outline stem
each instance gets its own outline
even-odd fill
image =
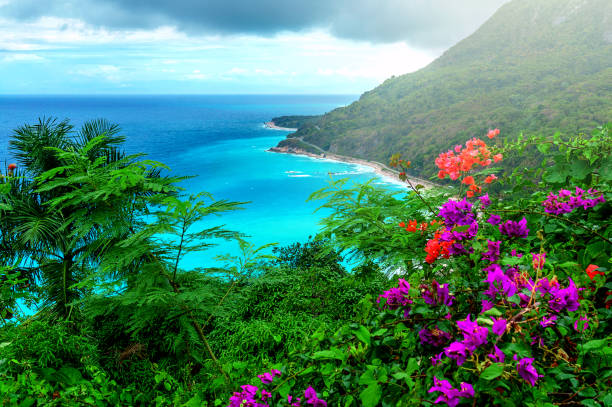
[[[425,205],[430,211],[431,212],[433,216],[437,218],[438,216],[431,206],[414,186],[408,177],[405,180],[413,191],[415,192],[418,197]]]
[[[183,244],[184,240],[184,236],[186,232],[186,220],[183,221],[182,229],[179,246],[177,254],[173,272],[173,280],[176,280],[176,276],[179,262]]]

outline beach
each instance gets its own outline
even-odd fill
[[[387,181],[395,184],[409,186],[407,182],[399,179],[399,172],[383,164],[378,162],[355,158],[332,153],[317,154],[293,147],[273,147],[267,150],[269,152],[284,154],[291,154],[304,156],[319,160],[326,160],[328,161],[355,164],[371,168],[376,174]],[[426,180],[415,177],[407,177],[413,186],[422,185],[426,188],[431,188],[439,186]]]
[[[269,129],[276,130],[286,131],[290,131],[294,132],[298,130],[297,128],[291,128],[278,126],[273,122],[275,121],[269,121],[264,123],[264,126]]]

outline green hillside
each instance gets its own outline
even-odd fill
[[[387,162],[390,155],[399,152],[412,161],[415,174],[433,175],[433,158],[450,145],[461,143],[471,136],[483,136],[489,128],[500,127],[503,137],[512,137],[522,131],[546,133],[559,130],[570,135],[609,121],[612,117],[612,2],[608,0],[513,0],[505,5],[473,34],[450,49],[428,66],[414,73],[388,79],[378,87],[363,94],[357,102],[323,115],[315,122],[305,125],[292,135],[334,153]]]

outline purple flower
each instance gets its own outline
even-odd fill
[[[435,392],[439,392],[443,393],[433,402],[436,403],[445,402],[450,407],[455,407],[460,401],[459,397],[474,397],[474,390],[471,384],[464,382],[461,383],[461,390],[453,388],[447,380],[439,380],[434,375],[434,385],[427,391],[430,393]]]
[[[499,225],[501,222],[501,218],[499,215],[493,214],[488,218],[487,222],[494,226]]]
[[[520,376],[534,387],[535,383],[541,375],[538,375],[537,371],[533,365],[534,359],[532,358],[524,358],[519,361],[517,366],[517,370]],[[516,354],[515,359],[516,361]]]
[[[493,322],[494,321],[493,325],[492,330],[493,333],[499,336],[502,336],[506,330],[507,322],[505,319],[498,319],[492,318]]]
[[[461,366],[467,359],[470,353],[467,347],[463,343],[459,342],[453,342],[444,350],[444,354],[448,357],[457,361],[457,366]]]
[[[445,353],[443,352],[440,353],[431,357],[432,366],[433,365],[434,366],[440,363],[441,361],[442,355]]]
[[[552,287],[549,291],[551,297],[549,301],[549,306],[551,310],[558,313],[565,309],[572,312],[577,310],[580,305],[578,301],[578,290],[575,285],[572,279],[570,278],[570,284],[567,288],[563,289]]]
[[[377,298],[377,303],[380,303],[381,298],[386,298],[386,302],[383,308],[387,308],[393,310],[406,306],[412,303],[412,302],[407,296],[409,292],[410,286],[408,282],[403,279],[399,279],[399,283],[398,287],[394,287],[380,295],[378,299]]]
[[[532,341],[531,341],[530,345],[538,344],[538,346],[542,347],[544,344],[543,340],[540,336],[536,335],[531,337]]]
[[[485,299],[483,299],[482,302],[482,308],[480,313],[483,313],[489,310],[494,307],[494,303],[491,302]]]
[[[542,202],[545,212],[558,215],[570,213],[575,209],[581,207],[585,210],[592,208],[598,204],[605,202],[605,198],[596,189],[590,189],[586,192],[577,186],[574,193],[568,190],[560,189],[557,195],[550,193],[545,201]],[[599,196],[594,196],[599,194]]]
[[[557,318],[557,316],[553,315],[549,315],[549,317],[543,317],[541,323],[540,321],[540,325],[544,328],[555,325]]]
[[[511,252],[511,256],[514,257],[522,258],[523,256],[523,254],[521,253],[517,253],[516,249],[512,249]]]
[[[443,304],[441,305],[451,306],[455,297],[449,295],[448,283],[441,285],[434,279],[431,284],[431,291],[429,286],[425,285],[421,285],[422,293],[422,297],[426,304],[432,305]]]
[[[486,194],[479,197],[479,199],[481,203],[481,208],[486,209],[484,208],[488,207],[491,203],[490,199],[487,192]]]
[[[256,376],[260,379],[263,384],[267,384],[272,383],[273,379],[273,376],[269,373],[263,373],[265,374],[258,375]]]
[[[272,393],[264,389],[262,389],[261,394],[261,400],[264,401],[272,396]]]
[[[327,403],[325,401],[318,398],[316,392],[312,387],[308,387],[305,391],[305,393],[306,403],[311,405],[315,407],[327,407]]]
[[[442,217],[446,226],[450,228],[456,225],[470,225],[475,219],[475,215],[471,212],[472,204],[465,199],[461,201],[455,201],[450,199],[445,203],[443,204],[439,212],[438,216]]]
[[[526,218],[522,217],[524,218],[518,222],[513,221],[509,220],[499,226],[499,229],[502,234],[507,236],[511,238],[514,237],[527,238],[529,231],[527,227],[527,223]]]
[[[470,315],[468,315],[467,319],[463,321],[457,321],[457,325],[460,330],[464,336],[464,345],[471,351],[472,351],[481,345],[487,343],[487,338],[489,330],[488,328],[479,326],[476,321],[470,321]]]
[[[433,330],[427,329],[423,329],[419,331],[419,337],[422,344],[429,344],[435,347],[443,346],[451,337],[450,333],[444,332],[446,331],[441,330],[436,326]]]
[[[268,405],[259,403],[257,401],[255,398],[258,390],[258,387],[250,385],[241,385],[242,392],[236,392],[231,396],[229,402],[231,403],[226,407],[240,407],[244,406],[263,407],[268,407]]]
[[[501,241],[492,241],[487,239],[487,244],[488,250],[482,254],[482,258],[483,260],[487,260],[492,263],[498,260],[500,256],[500,249]]]
[[[494,362],[499,363],[503,363],[505,360],[505,355],[494,343],[494,352],[491,354],[486,355]]]
[[[293,403],[291,402],[295,399],[294,398],[292,395],[288,395],[287,398],[289,404],[293,407],[299,407],[301,406],[300,401],[301,403],[301,398],[297,397]]]

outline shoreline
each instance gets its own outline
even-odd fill
[[[275,121],[269,121],[264,123],[264,127],[268,129],[274,130],[289,131],[295,132],[299,129],[295,128],[291,128],[278,126],[273,122]]]
[[[314,159],[332,161],[336,162],[361,165],[371,168],[375,174],[391,183],[398,184],[409,187],[408,183],[399,179],[399,171],[394,170],[383,164],[375,161],[370,161],[331,153],[327,153],[319,155],[297,148],[291,147],[271,147],[267,152],[283,154],[289,154],[309,157]],[[429,181],[414,177],[407,177],[413,185],[423,185],[426,189],[438,187],[437,185]]]

